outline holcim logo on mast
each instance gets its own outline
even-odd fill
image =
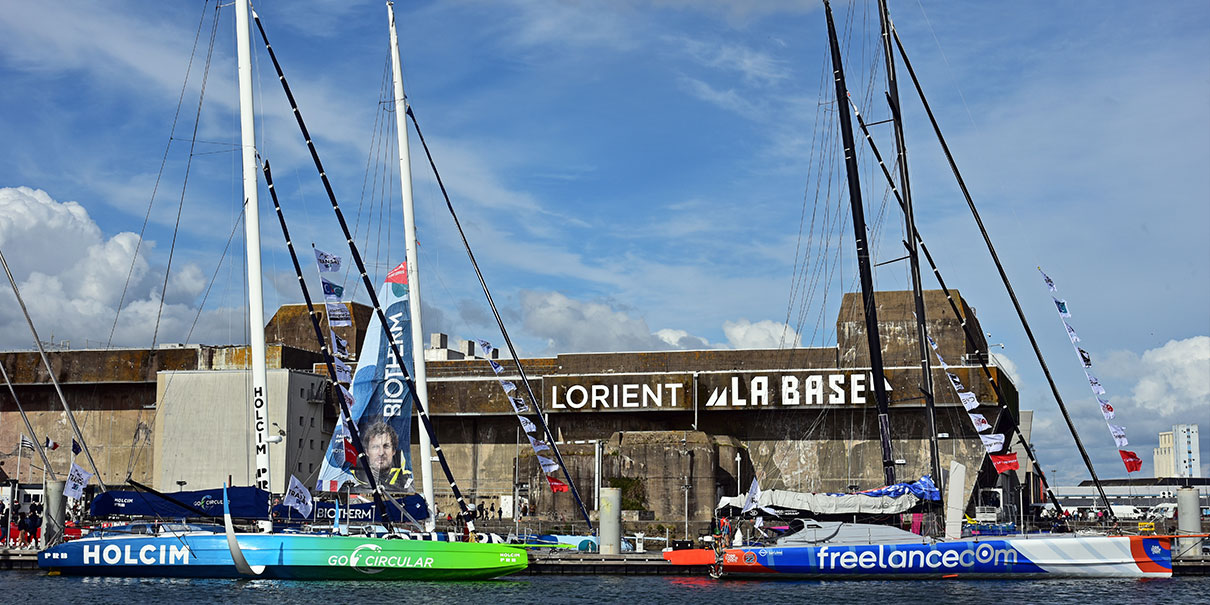
[[[256,435],[256,453],[258,457],[267,456],[268,452],[265,437],[267,429],[267,421],[266,404],[263,387],[256,387],[253,392],[254,416],[254,428]],[[267,470],[258,465],[256,476],[256,484],[258,488],[268,489]]]

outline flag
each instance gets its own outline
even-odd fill
[[[1120,455],[1128,472],[1128,473],[1140,471],[1142,466],[1142,461],[1135,452],[1127,450],[1119,450]]]
[[[1098,395],[1103,395],[1107,392],[1105,390],[1096,377],[1086,372],[1086,376],[1089,381],[1090,386],[1093,392]]]
[[[527,434],[527,436],[535,452],[546,450],[550,450],[550,446],[544,441],[533,437]]]
[[[327,253],[313,247],[313,251],[316,257],[317,264],[320,272],[336,272],[340,270],[341,266],[341,257]]]
[[[989,455],[997,473],[1002,473],[1011,470],[1017,470],[1020,468],[1016,453],[1004,455]]]
[[[73,438],[71,447],[73,455],[79,455],[82,451],[82,449],[78,442]]]
[[[1109,424],[1108,426],[1118,448],[1128,445],[1128,441],[1126,435],[1125,427]]]
[[[978,433],[992,428],[990,423],[983,415],[975,413],[970,413],[969,415]]]
[[[1050,292],[1056,292],[1057,288],[1051,278],[1039,267],[1038,269],[1042,276]]]
[[[353,443],[350,438],[345,437],[343,441],[344,459],[345,464],[350,465],[355,465],[357,462],[358,453]]]
[[[1064,321],[1063,323],[1065,327],[1070,339],[1073,344],[1080,341],[1080,339],[1076,333],[1073,327]]]
[[[973,410],[979,406],[976,396],[973,393],[967,392],[958,393],[960,401],[963,403],[964,407],[967,411]]]
[[[305,487],[294,475],[291,475],[288,487],[284,498],[282,502],[285,506],[294,508],[299,511],[303,517],[309,517],[311,513],[313,506],[312,494]]]
[[[947,372],[948,377],[955,390],[961,392],[965,390],[957,375],[952,373]]]
[[[352,372],[350,366],[338,358],[333,357],[334,366],[337,382],[350,383],[352,380]]]
[[[1077,351],[1080,358],[1082,364],[1084,368],[1091,368],[1093,364],[1089,353],[1081,348],[1077,347]]]
[[[64,489],[64,495],[72,498],[79,499],[83,496],[83,490],[90,480],[92,475],[76,464],[72,463]]]
[[[558,463],[541,455],[536,455],[537,458],[542,468],[545,473],[551,473],[557,471],[560,467]]]
[[[1116,416],[1113,407],[1108,400],[1097,397],[1099,403],[1103,414],[1107,420],[1112,419]]]
[[[938,346],[935,340],[930,336],[926,336],[928,342],[932,349],[937,350]]]
[[[347,327],[352,325],[350,312],[344,303],[338,302],[325,302],[329,326],[334,327]]]
[[[508,397],[516,414],[523,414],[529,412],[530,409],[522,397]]]
[[[477,342],[480,348],[483,352],[486,358],[490,358],[494,348],[488,341],[479,339]]]
[[[344,287],[321,277],[322,287],[326,302],[330,302],[337,303],[341,302],[344,290]]]
[[[338,356],[345,357],[349,357],[348,341],[338,336],[331,330],[329,330],[331,343],[333,348],[333,353]]]
[[[741,511],[741,515],[756,507],[761,493],[757,478],[754,478],[751,484]]]
[[[509,381],[499,381],[502,387],[506,393],[511,393],[516,390],[516,386],[513,382]]]
[[[531,420],[524,416],[517,416],[523,429],[527,433],[533,433],[537,432],[537,427]]]
[[[569,486],[564,482],[548,475],[546,478],[551,489],[552,493],[567,492],[569,491]]]
[[[504,371],[503,367],[494,360],[488,359],[490,365],[494,373],[498,375]]]
[[[406,260],[388,272],[385,282],[398,284],[406,286],[408,283]]]
[[[1055,298],[1052,298],[1061,317],[1068,318],[1072,317],[1068,309],[1066,301]]]
[[[25,449],[34,450],[34,443],[28,438],[23,433],[20,437],[20,447]]]
[[[60,444],[54,441],[48,436],[45,443],[44,447],[52,451],[58,449]]]
[[[1000,451],[1003,447],[1005,439],[1005,434],[992,434],[982,435],[981,433],[980,437],[984,445],[985,449],[988,453],[992,453]]]

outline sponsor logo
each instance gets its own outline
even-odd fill
[[[112,544],[104,545],[83,545],[83,565],[98,565],[103,563],[109,565],[166,565],[189,564],[189,548],[183,545],[147,544],[140,546],[127,544],[121,546]]]
[[[756,563],[756,553],[748,551],[744,553],[744,563],[748,565],[752,565]]]
[[[347,566],[352,567],[363,573],[370,574],[378,573],[387,568],[433,568],[434,559],[430,557],[422,557],[386,554],[382,554],[382,547],[374,544],[364,544],[357,547],[349,555],[333,555],[328,558],[328,566]]]
[[[818,552],[818,564],[820,569],[904,569],[968,569],[979,565],[1010,566],[1018,563],[1018,552],[1011,548],[997,548],[985,543],[971,549],[962,548],[944,549],[921,547],[898,548],[894,546],[880,545],[876,548],[847,548],[821,547]]]

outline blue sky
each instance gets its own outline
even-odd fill
[[[786,323],[805,345],[832,346],[839,293],[857,286],[831,103],[823,12],[814,2],[666,2],[653,3],[409,2],[398,5],[407,90],[494,294],[523,353],[784,345]],[[1078,425],[1104,476],[1125,474],[1034,266],[1044,265],[1076,313],[1073,320],[1148,471],[1156,433],[1178,422],[1199,422],[1210,431],[1210,194],[1210,8],[1201,2],[964,4],[892,2],[893,17]],[[198,3],[116,2],[70,6],[18,3],[0,14],[0,242],[43,335],[80,347],[109,343],[115,308],[124,307],[111,343],[142,347],[152,342],[241,342],[244,338],[241,229],[226,260],[219,261],[240,212],[231,9],[222,8],[187,190],[182,187],[213,10]],[[264,2],[257,5],[342,201],[379,269],[399,261],[399,209],[389,158],[378,108],[387,54],[385,10],[379,2]],[[1019,377],[1023,407],[1035,409],[1040,455],[1069,482],[1083,478],[1045,382],[900,66],[918,224],[949,284],[963,292]],[[427,330],[499,341],[416,144],[413,152]],[[263,51],[257,53],[261,153],[271,161],[296,241],[336,250],[342,241]],[[873,5],[839,2],[852,98],[870,121],[884,119]],[[300,300],[274,219],[265,212],[266,308]],[[899,257],[899,213],[872,222],[879,261]],[[14,305],[2,304],[0,347],[30,346]],[[887,190],[869,167],[864,169],[868,215],[877,216]],[[906,288],[906,270],[894,263],[876,272],[879,289]],[[803,250],[813,296],[795,295],[796,251]],[[159,188],[155,186],[179,98],[184,99]],[[199,21],[203,33],[185,94],[180,94]],[[175,250],[162,311],[159,305],[170,248]],[[143,240],[138,235],[154,188],[157,193]],[[874,127],[881,149],[890,150],[889,131]]]

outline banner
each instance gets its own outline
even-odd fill
[[[741,515],[756,507],[760,497],[761,491],[758,483],[758,479],[754,477],[740,513]]]
[[[337,381],[343,383],[351,383],[352,379],[352,370],[350,366],[337,357],[333,357],[334,367]]]
[[[285,496],[282,502],[284,506],[291,507],[297,510],[304,517],[310,517],[313,507],[313,502],[311,494],[296,477],[292,473]]]
[[[86,471],[75,463],[72,463],[64,489],[64,495],[68,497],[78,499],[82,498],[84,489],[91,479],[92,474]]]
[[[345,339],[341,338],[333,331],[329,329],[330,341],[332,344],[332,349],[335,356],[345,357],[349,357],[348,343]]]
[[[548,476],[546,477],[552,493],[569,492],[569,486],[564,482],[554,477]]]
[[[1005,440],[1005,434],[998,434],[979,435],[988,453],[992,453],[1000,451],[1003,448]]]
[[[407,273],[402,263],[390,272],[391,277],[380,288],[379,296],[388,325],[384,327],[375,313],[367,327],[365,338],[360,347],[357,365],[347,392],[351,392],[350,421],[356,424],[374,481],[389,492],[409,492],[413,490],[413,474],[411,468],[411,422],[413,393],[407,377],[413,375],[411,325],[408,286],[397,278]],[[319,474],[320,485],[352,476],[357,484],[353,491],[368,491],[369,479],[360,465],[352,465],[351,473],[347,469],[343,441],[346,436],[334,434]],[[404,360],[396,360],[386,333],[388,329]]]

